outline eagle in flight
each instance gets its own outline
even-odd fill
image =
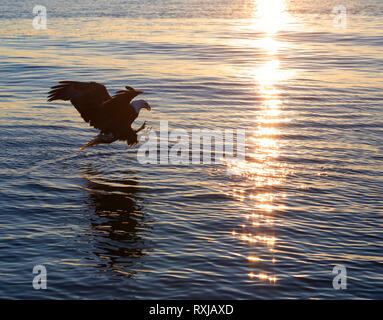
[[[138,116],[141,109],[144,108],[151,112],[151,107],[146,101],[142,100],[132,101],[135,97],[144,92],[125,86],[126,90],[117,91],[115,95],[111,96],[104,85],[94,82],[60,81],[58,85],[51,87],[52,90],[48,93],[48,102],[59,100],[70,101],[80,114],[83,119],[93,127],[101,131],[99,134],[78,150],[80,150],[103,143],[111,143],[118,140],[125,141],[130,146],[137,144],[137,133],[145,128],[146,122],[137,130],[132,129],[131,125]]]

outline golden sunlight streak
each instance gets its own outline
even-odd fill
[[[262,260],[258,257],[253,256],[249,256],[248,259],[248,260],[252,262],[257,262]]]
[[[285,0],[257,0],[253,21],[249,27],[261,32],[264,36],[254,40],[254,44],[248,43],[249,46],[255,45],[262,53],[254,66],[246,66],[243,70],[246,76],[253,79],[258,96],[257,110],[254,120],[256,124],[247,141],[247,161],[234,161],[226,164],[231,172],[253,182],[254,193],[241,190],[233,190],[233,197],[247,206],[250,213],[245,214],[245,223],[240,226],[240,230],[232,232],[233,237],[247,243],[253,252],[246,259],[252,263],[253,268],[258,268],[257,262],[262,261],[262,267],[269,261],[271,269],[276,262],[273,247],[278,243],[273,231],[276,221],[274,215],[286,209],[283,205],[276,202],[286,197],[273,189],[273,187],[282,184],[286,178],[289,171],[285,164],[279,161],[281,150],[281,124],[291,120],[284,118],[283,107],[283,101],[280,96],[279,84],[291,76],[290,71],[281,69],[281,63],[278,55],[282,47],[275,33],[283,27],[287,17]],[[274,284],[277,280],[276,276],[258,270],[249,273],[249,277],[261,280],[267,280]],[[257,257],[266,251],[272,256],[268,259],[261,259]]]

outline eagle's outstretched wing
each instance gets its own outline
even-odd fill
[[[126,141],[128,145],[133,145],[137,143],[137,132],[131,128],[131,125],[138,115],[129,102],[142,92],[127,86],[125,90],[118,91],[112,98],[103,84],[92,82],[60,81],[58,85],[52,87],[48,97],[48,101],[61,100],[70,100],[85,121],[95,128],[106,134],[112,133],[119,140]]]
[[[112,98],[104,85],[94,82],[60,81],[58,85],[52,87],[48,97],[48,101],[61,100],[70,100],[73,105],[78,111],[84,120],[97,129],[100,129],[104,120],[101,113],[101,107],[102,103]]]

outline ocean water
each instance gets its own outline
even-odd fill
[[[0,298],[29,299],[326,299],[383,299],[383,147],[383,2],[379,0],[361,1],[343,0],[345,15],[333,10],[338,1],[289,0],[127,1],[38,1],[47,8],[47,29],[35,30],[32,25],[34,1],[3,1],[0,8]],[[127,85],[146,91],[143,97],[152,105],[152,113],[142,111],[134,127],[147,120],[152,132],[159,133],[161,121],[167,121],[170,129],[246,130],[246,159],[237,162],[186,165],[142,164],[136,159],[139,147],[129,148],[122,142],[76,151],[98,132],[85,124],[69,102],[46,103],[46,92],[59,80],[96,81],[104,83],[112,94]],[[341,264],[347,269],[347,290],[334,290],[332,269]],[[32,284],[35,265],[45,265],[47,272],[47,290],[35,290]]]

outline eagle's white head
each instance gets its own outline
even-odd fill
[[[151,111],[151,108],[149,104],[144,100],[134,100],[136,101],[132,101],[131,104],[135,110],[138,115],[140,111],[143,108],[148,109],[146,110]]]

